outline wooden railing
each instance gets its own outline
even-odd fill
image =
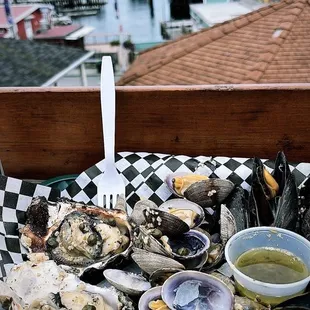
[[[284,150],[290,161],[310,161],[310,84],[298,85],[232,85],[176,87],[117,87],[117,110],[116,145],[117,151],[140,151],[195,155],[214,155],[274,158],[278,150]],[[1,88],[0,93],[0,157],[7,175],[19,177],[41,179],[69,173],[78,173],[89,167],[103,158],[103,148],[99,88]]]

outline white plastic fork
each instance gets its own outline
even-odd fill
[[[115,165],[115,88],[114,75],[111,57],[105,55],[102,59],[101,76],[101,87],[100,91],[102,120],[104,141],[105,165],[105,171],[100,180],[97,188],[98,206],[109,208],[112,201],[112,209],[116,204],[117,200],[120,195],[125,195],[125,185],[121,176],[118,172]]]

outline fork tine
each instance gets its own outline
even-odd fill
[[[110,195],[105,195],[105,208],[107,209],[111,209],[110,204]]]
[[[116,201],[117,201],[118,194],[114,194],[113,196],[112,194],[112,208],[113,210],[116,205]]]

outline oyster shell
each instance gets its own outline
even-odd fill
[[[231,181],[223,179],[215,178],[211,178],[209,179],[197,182],[188,187],[184,193],[184,197],[189,200],[196,203],[204,208],[208,208],[221,203],[226,199],[233,189],[235,185]]]
[[[226,310],[233,310],[234,297],[229,288],[220,280],[210,275],[195,271],[183,271],[171,276],[163,285],[161,294],[164,301],[170,309],[195,309]]]
[[[24,246],[28,248],[30,252],[47,252],[57,263],[76,268],[71,270],[81,275],[85,272],[91,269],[103,269],[105,264],[110,260],[114,260],[119,255],[127,255],[131,246],[131,227],[127,220],[127,215],[125,211],[118,209],[112,210],[108,210],[93,206],[73,202],[67,199],[61,199],[56,203],[48,202],[44,197],[34,198],[27,212],[27,220],[26,224],[21,231],[22,235],[21,239]],[[36,220],[42,210],[43,216],[37,222]]]
[[[20,298],[8,285],[1,281],[0,282],[0,310],[22,310],[24,305],[24,303]]]
[[[144,277],[140,275],[124,271],[115,269],[107,269],[103,272],[107,281],[117,289],[124,293],[128,294],[129,295],[135,295],[139,296],[140,295],[151,288],[151,284]]]
[[[268,308],[260,304],[245,297],[241,297],[236,295],[235,297],[235,301],[234,310],[266,310],[270,308]]]
[[[191,229],[195,227],[197,227],[204,221],[205,213],[204,215],[204,210],[198,205],[190,201],[184,199],[176,198],[175,199],[171,199],[165,202],[159,206],[159,210],[162,210],[174,215],[178,217],[184,221]]]
[[[50,260],[41,262],[37,264],[29,261],[13,267],[7,278],[6,283],[25,303],[25,309],[46,309],[45,305],[52,309],[60,309],[64,306],[68,309],[82,309],[83,306],[90,305],[96,306],[97,309],[108,310],[114,310],[121,309],[126,302],[126,309],[135,309],[128,299],[121,301],[122,296],[117,293],[115,289],[111,288],[103,288],[84,283],[75,275],[67,273],[59,266],[55,262]]]

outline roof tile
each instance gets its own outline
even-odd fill
[[[117,85],[144,85],[190,84],[253,83],[269,83],[295,81],[305,82],[310,76],[310,22],[310,1],[298,0],[283,0],[279,2],[211,28],[201,31],[151,49],[143,53],[137,58],[132,66],[119,81]],[[278,28],[283,30],[277,38],[273,36]]]

